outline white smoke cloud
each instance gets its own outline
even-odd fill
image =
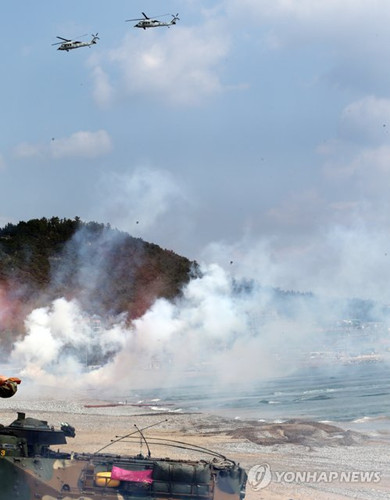
[[[241,382],[247,385],[272,377],[287,375],[304,366],[311,351],[328,349],[327,328],[343,317],[343,306],[331,299],[336,295],[349,298],[362,293],[383,303],[390,300],[388,289],[387,255],[382,251],[390,242],[387,236],[363,227],[349,229],[339,227],[297,249],[279,248],[275,240],[255,242],[247,239],[231,248],[222,244],[215,244],[208,249],[208,259],[216,264],[201,265],[201,274],[183,287],[182,296],[173,301],[158,299],[143,316],[129,323],[123,318],[99,318],[99,329],[94,327],[95,318],[83,311],[77,301],[59,298],[46,307],[34,310],[25,321],[26,336],[15,343],[11,356],[13,366],[23,367],[17,372],[29,388],[29,393],[63,398],[69,396],[125,398],[136,388],[153,388],[205,383],[210,389]],[[284,294],[274,289],[279,286],[283,289],[318,292],[318,297]],[[227,255],[235,255],[228,270],[224,269]],[[98,258],[93,272],[100,273]],[[100,366],[91,366],[95,358],[99,360]],[[373,274],[378,277],[375,282],[370,279]]]
[[[291,346],[301,341],[302,329],[296,328],[275,316],[268,320],[270,301],[269,294],[255,290],[235,294],[230,276],[216,264],[204,269],[203,276],[193,280],[185,287],[183,297],[175,303],[160,299],[140,318],[127,327],[121,322],[108,328],[103,321],[98,333],[92,328],[92,322],[75,301],[56,300],[50,306],[33,311],[26,320],[26,337],[15,344],[11,359],[15,365],[22,366],[21,376],[27,380],[42,381],[42,385],[54,388],[59,386],[77,391],[81,389],[99,390],[101,394],[111,390],[115,381],[120,381],[122,394],[136,387],[152,387],[156,384],[170,385],[208,378],[218,383],[249,376],[253,379],[272,374],[276,375],[292,369],[281,362],[277,368],[268,360],[278,353],[284,344]],[[114,348],[117,354],[110,362],[97,369],[87,371],[87,354],[98,344],[104,353]],[[248,357],[257,363],[248,365]],[[281,330],[282,336],[274,335]]]
[[[34,310],[25,320],[26,335],[23,339],[16,342],[12,351],[10,362],[22,367],[21,376],[34,383],[39,379],[43,386],[49,387],[51,393],[60,383],[65,395],[68,387],[80,388],[87,381],[87,377],[81,378],[91,355],[98,349],[101,356],[121,347],[127,337],[123,332],[123,327],[119,317],[116,324],[97,331],[94,327],[94,319],[82,310],[77,302],[61,298],[56,300],[48,306]]]
[[[321,297],[341,297],[346,298],[359,297],[363,299],[375,300],[383,304],[390,303],[390,294],[388,290],[388,283],[390,279],[390,269],[388,265],[390,238],[381,225],[369,225],[355,219],[355,223],[344,226],[340,224],[320,225],[318,231],[300,235],[292,242],[283,234],[268,240],[264,239],[257,240],[248,236],[232,245],[222,244],[218,245],[214,244],[205,249],[205,259],[218,263],[226,268],[228,266],[226,256],[232,256],[231,272],[239,279],[247,279],[251,277],[266,286],[303,292],[312,292]],[[321,310],[319,314],[330,315],[331,311]]]
[[[112,225],[133,235],[149,239],[154,242],[158,241],[160,233],[169,234],[182,232],[184,238],[192,224],[187,224],[188,219],[186,215],[191,205],[191,201],[185,187],[167,171],[144,166],[135,168],[133,171],[119,174],[111,173],[102,177],[99,182],[98,197],[94,212],[98,211],[98,220],[110,220]]]

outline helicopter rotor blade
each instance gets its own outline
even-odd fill
[[[148,17],[143,11],[142,13],[144,16],[144,18],[140,18],[130,19],[126,20],[126,22],[133,21],[142,21],[146,19],[147,20],[151,20],[171,15],[171,14],[168,13],[156,16]]]
[[[77,37],[78,38],[71,40],[73,39],[67,39],[63,37],[59,36],[56,36],[56,38],[57,38],[63,41],[64,42],[59,42],[61,43],[66,42],[71,43],[69,42],[74,42],[79,41],[76,39],[81,38],[87,36],[88,36],[88,34],[84,34]],[[52,45],[54,45],[53,43]]]

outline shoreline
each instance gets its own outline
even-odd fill
[[[375,500],[388,499],[390,490],[390,460],[387,440],[367,435],[332,424],[302,419],[293,419],[280,423],[269,423],[250,420],[237,420],[200,412],[192,413],[166,411],[156,412],[147,407],[126,405],[112,406],[98,406],[106,403],[99,401],[7,400],[0,408],[0,422],[7,426],[15,420],[17,411],[25,412],[27,416],[44,420],[58,429],[60,423],[65,421],[76,428],[76,438],[68,438],[68,442],[60,448],[69,452],[97,452],[103,447],[105,453],[130,454],[145,453],[145,447],[134,429],[134,424],[142,429],[149,426],[154,426],[145,431],[145,437],[150,440],[154,437],[174,439],[210,449],[240,463],[249,473],[246,500],[318,500],[337,500],[353,498],[364,500]],[[152,456],[183,458],[205,458],[190,452],[152,444]],[[271,482],[266,485],[258,484],[258,476],[254,475],[255,467],[269,467]],[[125,439],[110,446],[111,441],[134,432],[132,439]]]

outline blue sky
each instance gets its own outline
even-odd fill
[[[2,59],[1,98],[2,133],[0,139],[0,224],[38,217],[66,217],[103,222],[201,262],[220,264],[232,273],[286,289],[364,297],[390,301],[389,280],[390,91],[389,44],[390,4],[386,1],[287,0],[165,1],[103,1],[57,2],[42,0],[38,2],[4,3],[1,8]],[[179,12],[180,21],[173,28],[138,30],[124,20],[140,16],[141,10],[152,16]],[[55,50],[56,35],[69,38],[99,32],[98,45],[65,53]]]

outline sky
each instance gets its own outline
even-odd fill
[[[4,3],[1,8],[2,76],[0,83],[2,130],[0,141],[0,224],[53,216],[105,223],[202,263],[220,265],[236,276],[255,278],[268,285],[329,295],[356,296],[390,301],[390,246],[389,223],[390,138],[389,3],[385,0],[366,1],[306,0],[185,0],[114,2],[91,1],[55,3],[44,0],[38,2]],[[174,27],[140,30],[125,20],[139,17],[142,11],[151,16],[178,13],[180,19]],[[98,44],[68,52],[56,51],[57,36],[73,39],[98,32]]]

